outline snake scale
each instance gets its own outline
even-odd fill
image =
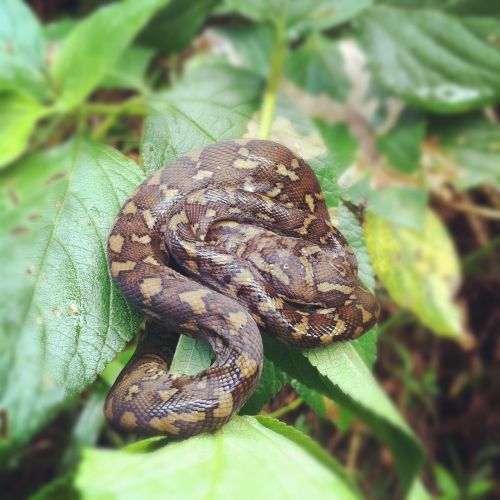
[[[147,315],[146,331],[135,352],[110,391],[105,404],[105,415],[112,425],[124,430],[184,437],[219,428],[236,413],[253,392],[262,370],[263,348],[259,328],[290,346],[306,347],[325,346],[336,340],[357,338],[375,324],[380,313],[376,298],[358,281],[356,257],[342,234],[332,225],[318,180],[306,162],[281,144],[260,140],[236,140],[207,146],[203,150],[177,159],[145,180],[125,203],[117,217],[108,239],[108,255],[112,277],[128,299]],[[168,368],[177,337],[182,333],[208,342],[216,356],[211,367],[193,376],[168,373]]]

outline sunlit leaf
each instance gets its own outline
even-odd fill
[[[145,131],[142,146],[142,158],[146,172],[151,173],[181,155],[198,150],[209,144],[242,136],[251,117],[259,103],[262,80],[250,72],[232,67],[221,61],[207,60],[198,64],[188,70],[181,81],[171,90],[157,95],[150,101],[155,111],[145,122]]]
[[[270,359],[281,369],[304,385],[329,397],[367,424],[392,451],[399,474],[403,491],[409,488],[422,463],[423,453],[418,440],[400,416],[397,411],[371,373],[351,342],[340,342],[328,347],[303,351],[290,348],[266,336],[264,340],[266,356]]]
[[[132,0],[125,1],[101,7],[76,26],[65,40],[55,58],[51,71],[58,94],[58,105],[62,110],[70,109],[85,99],[99,83],[108,69],[116,62],[138,32],[158,9],[167,4],[170,0],[147,0],[139,2]]]
[[[62,407],[86,387],[125,344],[139,323],[140,317],[112,284],[106,259],[106,241],[111,224],[123,202],[142,178],[142,173],[135,164],[111,148],[83,139],[76,139],[51,150],[33,155],[0,174],[0,229],[0,260],[10,264],[2,267],[0,317],[0,406],[5,412],[7,428],[0,440],[0,461],[10,460],[24,443]]]
[[[204,434],[145,453],[137,450],[133,452],[121,451],[87,450],[76,475],[75,485],[83,498],[164,498],[167,491],[169,497],[186,499],[213,498],[233,498],[244,499],[267,498],[321,498],[326,492],[335,498],[350,499],[359,497],[356,491],[345,479],[339,465],[319,449],[318,445],[297,431],[278,422],[250,417],[237,417],[214,434]]]
[[[32,131],[38,119],[45,114],[47,110],[34,98],[27,94],[23,94],[12,91],[0,92],[0,108],[1,112],[0,125],[0,167],[4,166],[17,158],[25,149]]]

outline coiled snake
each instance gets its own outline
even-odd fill
[[[123,206],[109,235],[108,252],[111,274],[127,298],[144,312],[147,318],[146,334],[109,393],[105,406],[106,418],[118,428],[150,434],[166,434],[184,437],[218,428],[230,419],[254,391],[262,369],[263,350],[259,327],[288,345],[303,347],[327,345],[336,340],[357,338],[376,323],[380,309],[375,298],[358,280],[355,255],[342,234],[332,226],[318,181],[308,164],[281,144],[259,140],[237,140],[208,146],[201,151],[178,159],[143,182]],[[172,337],[181,333],[208,341],[217,358],[211,367],[194,376],[168,374],[168,366],[174,346]]]

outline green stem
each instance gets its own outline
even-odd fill
[[[297,397],[297,398],[287,405],[267,415],[268,416],[274,418],[278,418],[295,409],[301,405],[303,401],[302,397]]]
[[[276,34],[276,38],[272,53],[270,73],[266,86],[264,94],[261,117],[260,130],[259,135],[261,139],[269,139],[275,112],[279,84],[284,64],[287,46],[285,38],[285,28],[284,21],[277,25]]]
[[[140,96],[136,96],[126,101],[114,104],[89,102],[81,104],[81,109],[87,114],[116,115],[122,114],[143,116],[147,115],[149,111],[146,106],[142,97]]]

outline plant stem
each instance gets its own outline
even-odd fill
[[[148,114],[148,110],[141,96],[136,96],[128,100],[119,103],[113,104],[100,103],[90,102],[82,104],[81,109],[87,114],[117,115],[122,114],[144,116]]]
[[[285,17],[284,17],[277,26],[276,33],[276,38],[272,53],[271,62],[270,74],[265,88],[261,116],[260,130],[259,135],[261,139],[268,139],[271,131],[275,110],[279,83],[281,76],[285,59],[287,46],[285,38]]]
[[[287,405],[267,415],[268,416],[274,418],[278,418],[295,409],[302,404],[303,400],[301,397],[297,397],[297,398]]]

